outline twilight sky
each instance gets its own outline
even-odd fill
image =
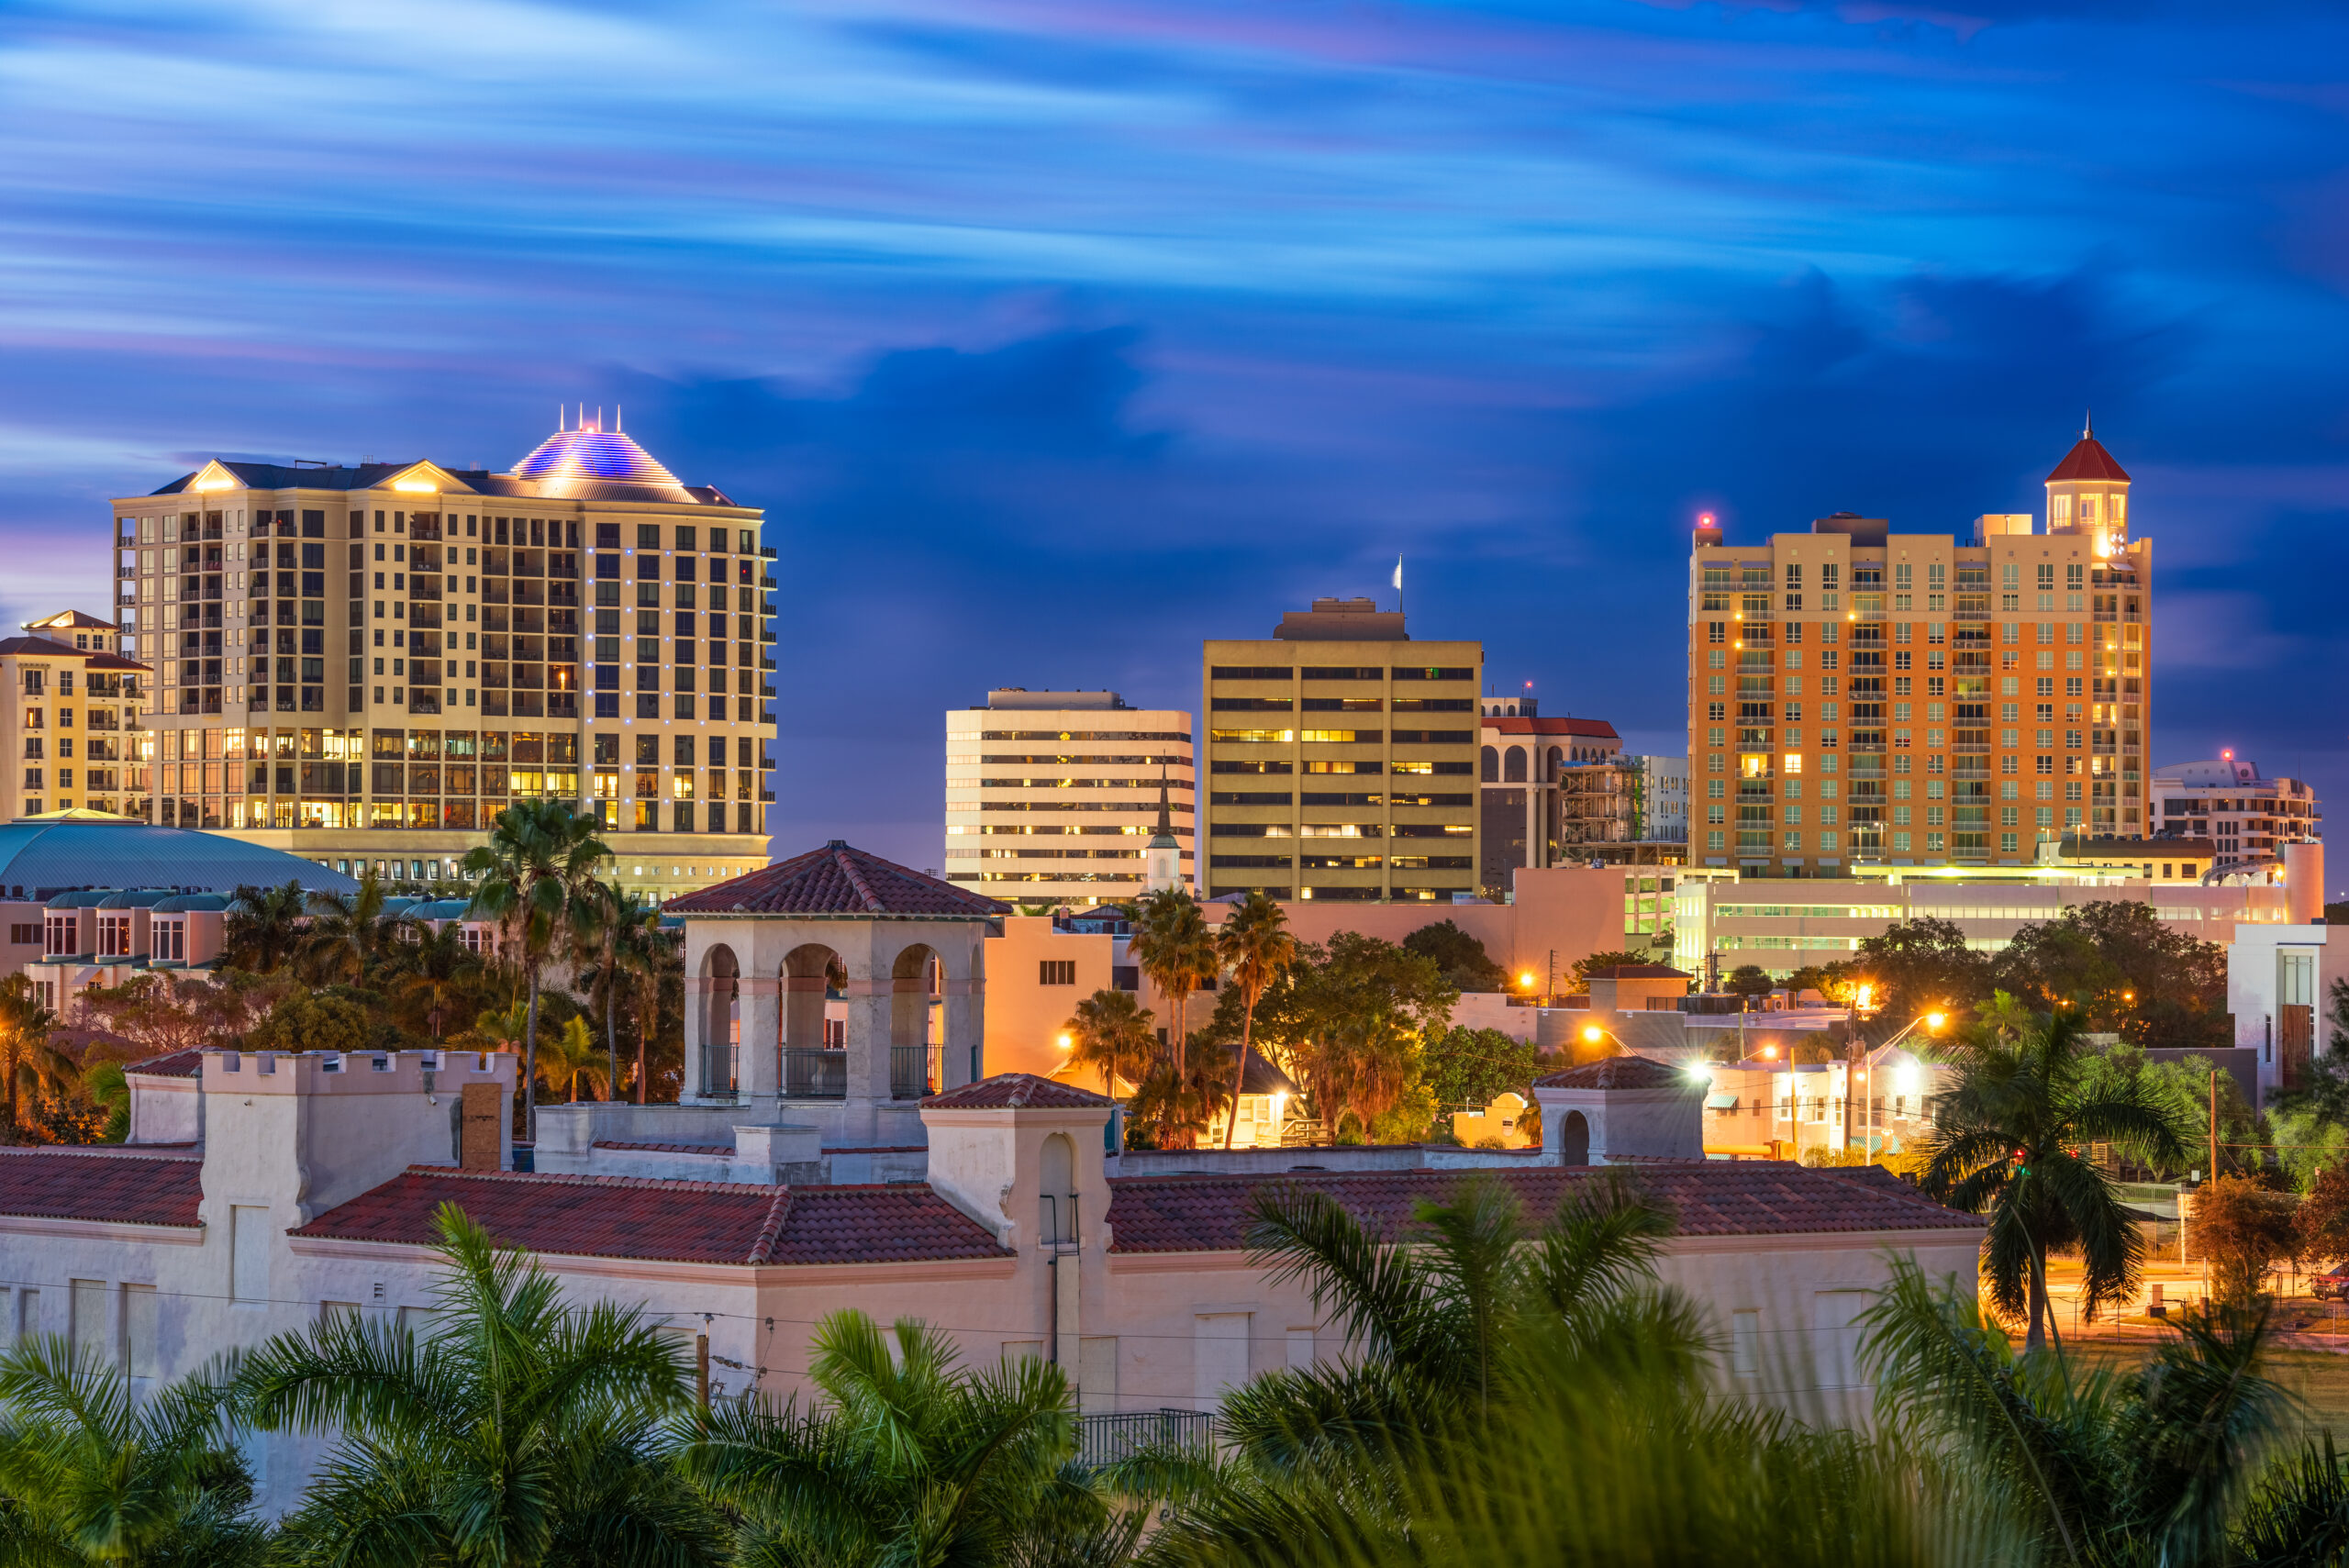
[[[1800,4],[1333,4],[1312,0],[820,0],[791,6],[11,0],[0,17],[0,617],[106,603],[106,497],[153,489],[208,454],[512,464],[551,428],[558,402],[626,406],[628,429],[682,477],[764,506],[781,555],[777,848],[840,835],[919,867],[939,864],[942,712],[1000,684],[1115,687],[1136,704],[1197,706],[1199,638],[1257,635],[1315,594],[1378,594],[1399,550],[1420,635],[1483,638],[1497,690],[1533,681],[1546,710],[1608,717],[1639,749],[1681,751],[1686,529],[1713,508],[1740,543],[1842,507],[1937,531],[2040,505],[2038,486],[2093,405],[2099,434],[2136,478],[2133,532],[2155,541],[2154,761],[2237,751],[2349,799],[2349,12],[2299,0],[1937,0]]]

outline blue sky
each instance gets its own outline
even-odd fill
[[[2099,434],[2136,477],[2136,532],[2155,541],[2155,760],[2238,752],[2349,791],[2349,13],[2283,0],[2235,4],[1452,5],[873,0],[858,5],[16,4],[0,16],[0,523],[10,549],[0,614],[105,602],[105,498],[153,488],[208,454],[513,463],[551,428],[556,404],[625,405],[629,429],[680,475],[766,507],[781,562],[777,848],[842,835],[921,867],[938,863],[942,712],[995,684],[1114,686],[1137,703],[1196,705],[1199,638],[1259,634],[1314,594],[1379,593],[1402,552],[1415,630],[1484,639],[1497,689],[1533,680],[1547,710],[1605,716],[1643,748],[1681,748],[1682,568],[1693,514],[1715,509],[1741,541],[1843,507],[1935,530],[2025,508],[2092,405]]]

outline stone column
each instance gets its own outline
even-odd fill
[[[781,982],[772,976],[745,974],[740,981],[739,1008],[741,1023],[738,1073],[743,1095],[771,1100],[780,1094],[779,1063],[776,1049],[782,996]]]
[[[709,984],[706,978],[689,973],[684,982],[684,1062],[680,1095],[681,1101],[689,1101],[700,1095],[705,1090],[703,1050]]]

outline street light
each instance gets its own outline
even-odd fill
[[[1941,1009],[1932,1009],[1912,1019],[1880,1046],[1862,1049],[1855,1067],[1847,1065],[1846,1095],[1846,1123],[1847,1143],[1852,1118],[1851,1100],[1854,1076],[1872,1079],[1872,1068],[1880,1056],[1890,1051],[1910,1034],[1921,1027],[1930,1034],[1938,1034],[1948,1023],[1948,1015]],[[1868,1118],[1862,1141],[1864,1152],[1870,1150],[1873,1143],[1876,1097],[1872,1092],[1867,1101]]]

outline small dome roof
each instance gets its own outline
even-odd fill
[[[43,899],[71,889],[156,889],[176,892],[232,892],[240,885],[280,886],[292,880],[311,892],[351,893],[359,885],[354,880],[297,856],[205,831],[154,826],[124,817],[103,821],[60,821],[36,817],[0,825],[0,888]]]
[[[606,481],[675,486],[681,484],[674,475],[624,433],[586,428],[560,430],[550,437],[515,466],[516,476],[537,481]]]

